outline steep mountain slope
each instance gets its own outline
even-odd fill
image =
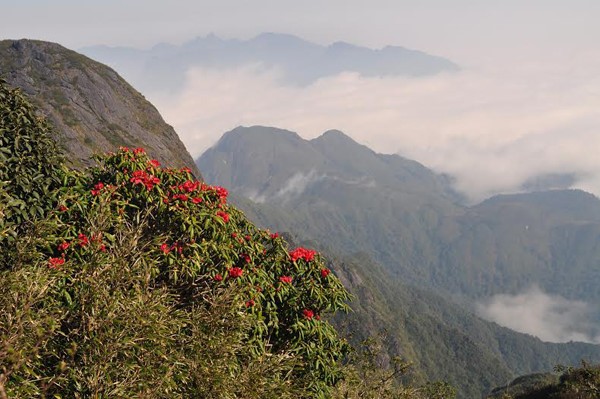
[[[200,174],[192,159],[172,127],[166,124],[156,109],[112,69],[57,44],[30,40],[0,40],[0,76],[12,86],[22,88],[56,127],[57,137],[54,137],[69,154],[71,162],[77,166],[86,166],[91,164],[90,156],[94,153],[114,150],[120,146],[143,147],[165,165],[175,167],[190,167],[196,176]]]
[[[501,292],[516,293],[536,284],[546,290],[566,297],[597,303],[600,298],[600,201],[591,194],[576,190],[559,190],[526,194],[497,196],[469,209],[466,214],[457,220],[461,232],[447,245],[440,258],[442,274],[447,279],[442,283],[455,290],[467,291],[476,296],[485,296]],[[464,279],[468,275],[473,279]]]
[[[446,59],[397,46],[389,46],[375,50],[338,41],[326,47],[287,34],[263,33],[249,40],[225,40],[213,35],[199,37],[180,46],[160,44],[148,50],[118,47],[96,46],[82,48],[81,52],[91,57],[114,67],[136,86],[145,90],[161,89],[168,90],[175,90],[182,84],[187,70],[192,67],[223,68],[232,68],[260,64],[266,68],[280,70],[284,81],[294,84],[307,85],[321,78],[338,74],[345,71],[356,72],[364,76],[423,76],[459,70],[457,65]]]
[[[411,286],[390,275],[389,271],[378,264],[366,253],[355,253],[351,256],[339,256],[331,243],[335,239],[324,239],[320,241],[308,240],[307,245],[319,248],[331,259],[332,267],[345,285],[356,297],[352,304],[353,312],[348,316],[337,320],[338,328],[344,329],[355,338],[355,342],[383,334],[387,357],[400,356],[413,362],[416,375],[430,379],[447,381],[459,388],[459,397],[464,398],[480,397],[496,386],[502,385],[517,375],[551,370],[557,364],[577,364],[581,358],[594,362],[600,361],[600,346],[582,343],[555,344],[543,342],[535,337],[518,333],[483,320],[439,294]],[[294,210],[281,208],[271,204],[259,204],[240,196],[231,199],[241,207],[251,220],[259,221],[264,226],[271,227],[275,224],[290,226],[295,214]]]
[[[265,203],[277,211],[263,212],[265,225],[302,233],[344,251],[364,251],[402,279],[419,285],[432,287],[454,295],[478,298],[500,293],[516,293],[536,283],[547,292],[592,302],[600,300],[600,239],[600,201],[592,195],[579,191],[554,191],[496,197],[471,208],[461,205],[459,198],[449,187],[447,180],[415,162],[393,155],[377,154],[337,131],[328,132],[316,139],[307,141],[290,132],[261,127],[240,127],[224,135],[217,145],[205,152],[197,161],[209,181],[219,181],[237,194],[248,197],[258,204]],[[274,215],[290,214],[294,215],[283,218]]]
[[[252,128],[238,128],[224,135],[217,145],[204,153],[197,162],[209,181],[219,181],[237,194],[248,197],[258,203],[266,202],[276,208],[293,210],[294,217],[284,221],[268,219],[268,224],[284,230],[301,232],[318,241],[328,242],[335,248],[345,252],[366,251],[378,261],[402,274],[403,278],[413,281],[425,280],[427,271],[436,262],[434,242],[427,235],[434,231],[452,231],[452,216],[464,213],[463,209],[455,204],[454,196],[444,180],[416,162],[397,157],[381,156],[337,131],[331,131],[316,139],[307,141],[292,133],[269,128],[256,127]]]

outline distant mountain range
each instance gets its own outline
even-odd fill
[[[458,66],[449,60],[422,52],[397,46],[389,46],[376,50],[343,42],[337,42],[327,46],[318,45],[288,34],[264,33],[249,40],[222,39],[212,34],[205,37],[200,37],[179,46],[168,44],[159,44],[148,50],[121,47],[93,46],[80,49],[83,54],[111,66],[124,76],[136,87],[143,91],[158,90],[174,91],[183,84],[186,71],[192,67],[219,68],[234,68],[257,64],[267,69],[275,68],[282,73],[284,82],[300,85],[307,85],[321,78],[338,74],[342,72],[355,72],[365,76],[425,76],[445,72],[453,72],[459,70]]]

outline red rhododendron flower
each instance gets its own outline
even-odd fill
[[[160,248],[164,254],[168,254],[169,253],[171,249],[169,245],[167,243],[163,243]]]
[[[195,197],[193,198],[192,199],[192,203],[197,204],[201,203],[204,200],[200,197]]]
[[[217,274],[214,276],[214,280],[217,281],[222,281],[223,279],[223,278],[221,274]]]
[[[160,179],[152,175],[147,174],[147,172],[143,170],[137,170],[132,173],[132,177],[130,178],[130,182],[134,184],[143,184],[147,190],[151,190],[155,185],[160,183]]]
[[[302,312],[304,317],[309,320],[311,320],[314,316],[314,312],[312,310],[308,309],[304,309]]]
[[[62,252],[69,248],[70,244],[71,243],[65,242],[62,243],[57,246],[59,247],[57,247],[60,252]]]
[[[251,307],[255,305],[255,301],[251,299],[247,301],[245,305],[247,306],[245,307]]]
[[[129,148],[128,147],[120,146],[119,149],[123,152],[129,152]]]
[[[279,235],[277,232],[275,233],[270,234],[271,239],[275,239],[279,237]]]
[[[328,269],[322,269],[320,272],[320,273],[323,279],[324,278],[325,278],[332,272]]]
[[[230,215],[223,211],[218,211],[217,214],[217,216],[221,217],[224,221],[226,224],[229,221]]]
[[[153,159],[148,162],[150,166],[155,167],[153,168],[157,168],[161,165],[159,161],[155,159]]]
[[[242,254],[240,257],[245,260],[246,263],[250,263],[251,261],[251,257],[247,254]]]
[[[290,276],[281,276],[279,280],[283,283],[289,284],[292,283],[292,277]]]
[[[188,200],[188,196],[184,194],[175,194],[174,196],[173,194],[173,199],[177,199],[182,201],[186,201]]]
[[[178,187],[180,191],[184,191],[191,192],[195,191],[199,186],[201,184],[197,181],[192,181],[188,180]]]
[[[132,173],[132,176],[129,181],[135,184],[143,184],[144,180],[147,178],[147,174],[145,171],[141,170],[137,170]]]
[[[61,212],[65,212],[69,209],[66,206],[61,204],[58,208],[59,211]]]
[[[87,236],[85,234],[81,233],[79,233],[78,237],[79,241],[79,245],[82,247],[84,247],[88,245],[89,244],[89,240]]]
[[[144,184],[147,190],[151,190],[154,186],[160,183],[160,179],[159,178],[152,175],[151,175],[145,180]]]
[[[171,250],[175,250],[180,254],[182,253],[184,248],[184,244],[183,244],[179,242],[175,242],[177,243],[173,243],[170,248]]]
[[[301,247],[299,247],[289,253],[290,256],[293,263],[299,259],[303,259],[308,262],[309,262],[313,260],[316,253],[317,252],[313,250],[309,250]]]
[[[243,273],[243,271],[241,268],[237,267],[231,267],[233,268],[229,269],[229,276],[233,278],[241,277]]]
[[[98,182],[91,191],[91,193],[94,197],[95,196],[99,195],[101,191],[104,187],[104,185],[102,182]]]
[[[226,200],[228,195],[228,191],[224,188],[219,186],[204,186],[203,184],[202,189],[205,190],[211,190],[215,192],[220,199],[223,204]]]
[[[191,169],[187,167],[184,167],[180,169],[181,172],[190,173],[191,173]]]
[[[139,147],[133,150],[133,153],[136,155],[141,154],[145,154],[145,150],[143,148]]]
[[[103,244],[102,243],[99,247],[99,250],[103,252],[106,252],[106,246]]]
[[[50,258],[49,261],[48,267],[52,269],[58,270],[65,262],[64,258],[60,257],[56,258]]]

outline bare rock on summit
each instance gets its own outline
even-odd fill
[[[202,177],[192,158],[172,127],[165,122],[155,107],[113,70],[104,65],[54,43],[22,39],[0,41],[0,76],[12,86],[21,88],[56,128],[56,140],[68,156],[70,162],[77,167],[90,166],[93,162],[90,157],[95,153],[116,150],[119,146],[144,147],[150,155],[168,167],[189,167],[197,177]]]

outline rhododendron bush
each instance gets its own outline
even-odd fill
[[[6,88],[0,80],[2,113],[2,166],[0,170],[0,245],[2,253],[0,269],[0,397],[153,397],[255,397],[325,397],[340,376],[340,361],[348,348],[324,316],[347,307],[348,293],[316,252],[302,248],[290,249],[278,234],[259,229],[227,201],[227,189],[198,182],[188,169],[165,169],[140,148],[121,148],[116,152],[97,157],[95,166],[83,172],[65,168],[48,134],[48,128],[18,92]]]
[[[86,174],[73,177],[70,186],[59,199],[55,216],[63,227],[54,244],[55,248],[49,259],[63,258],[66,264],[51,267],[69,275],[69,259],[96,256],[98,252],[110,251],[119,245],[115,234],[123,224],[140,226],[139,244],[154,261],[151,270],[151,285],[177,287],[179,292],[195,299],[195,290],[207,288],[214,290],[234,286],[241,306],[253,320],[247,343],[257,355],[266,351],[284,351],[302,356],[304,368],[318,380],[333,383],[336,377],[334,366],[345,348],[332,326],[319,316],[346,308],[348,294],[337,278],[331,274],[315,251],[299,248],[288,251],[284,241],[279,236],[257,228],[238,210],[227,203],[227,189],[207,185],[194,179],[189,170],[162,169],[140,149],[121,148],[119,152],[98,158],[99,165]],[[89,214],[100,215],[105,219],[102,227],[89,224]]]
[[[210,306],[210,300],[222,292],[229,292],[233,307],[247,315],[243,340],[246,356],[260,357],[266,354],[284,354],[298,359],[287,372],[294,378],[304,381],[313,394],[323,394],[339,377],[339,362],[347,347],[329,323],[320,316],[346,308],[347,292],[315,252],[300,247],[288,252],[285,242],[279,236],[257,228],[238,210],[227,203],[227,191],[220,187],[210,186],[195,180],[189,170],[163,169],[140,149],[121,148],[119,152],[96,158],[99,164],[85,173],[73,172],[64,175],[65,184],[56,198],[55,210],[49,216],[55,227],[39,251],[47,254],[45,273],[53,277],[61,299],[68,307],[86,307],[80,300],[82,285],[82,273],[117,273],[108,269],[120,267],[140,268],[146,280],[142,288],[169,297],[168,305],[182,312],[193,312],[200,306]],[[132,254],[123,252],[132,245],[123,240],[133,240],[138,254],[128,261]],[[176,334],[185,335],[186,329],[179,325]],[[112,262],[115,257],[126,259],[125,264]],[[182,344],[186,338],[176,337]],[[115,299],[107,295],[106,302]],[[131,232],[135,237],[128,236],[125,231]],[[70,320],[75,324],[84,320]],[[141,309],[129,309],[133,313]]]

